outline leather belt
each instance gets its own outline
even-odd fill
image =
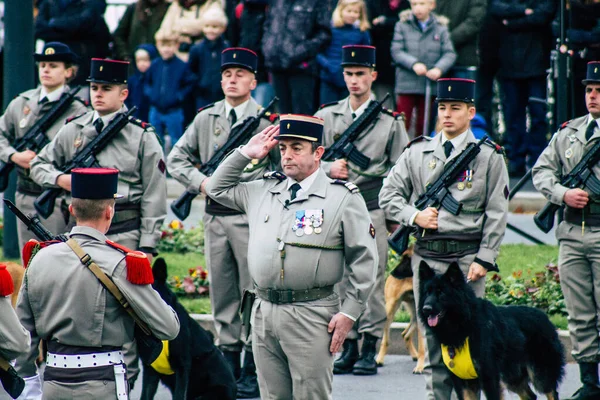
[[[368,211],[379,209],[379,194],[381,189],[383,185],[383,178],[368,181],[357,185],[360,191],[360,193],[363,197],[367,206]]]
[[[31,196],[39,196],[43,191],[42,187],[38,185],[29,178],[25,176],[19,175],[17,182],[17,191],[23,194]]]
[[[244,214],[239,211],[225,206],[217,202],[209,197],[206,197],[205,204],[205,213],[216,216],[224,216],[239,215]]]
[[[582,209],[577,209],[569,207],[565,207],[564,220],[570,223],[578,225],[585,221],[585,224],[589,226],[600,226],[600,203],[590,203]]]
[[[297,302],[304,302],[318,300],[330,296],[334,291],[334,286],[327,286],[323,287],[301,290],[281,289],[283,290],[271,289],[265,289],[256,287],[255,290],[256,295],[260,298],[275,304],[285,304]]]
[[[418,241],[417,244],[424,249],[438,253],[454,253],[468,250],[477,249],[480,247],[480,241],[468,241],[446,240],[433,240],[429,241]]]

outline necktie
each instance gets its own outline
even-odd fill
[[[97,132],[97,133],[101,133],[104,127],[104,124],[101,118],[97,118],[93,123]]]
[[[298,183],[294,183],[290,188],[289,190],[291,191],[291,200],[294,200],[296,197],[297,193],[301,188],[301,187]]]
[[[352,118],[353,120],[356,119],[356,114],[354,113],[352,113]]]
[[[453,149],[453,146],[450,140],[447,140],[443,145],[446,158],[448,158],[450,155]]]
[[[43,104],[42,105],[48,102],[49,101],[47,97],[42,98],[39,102],[39,104]]]
[[[597,124],[596,120],[592,120],[588,125],[585,134],[586,140],[588,140],[592,137]]]
[[[232,108],[229,114],[231,125],[232,127],[237,121],[237,116],[235,110]]]

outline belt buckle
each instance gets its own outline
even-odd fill
[[[267,294],[270,302],[277,304],[279,304],[281,300],[281,296],[279,290],[267,289]]]

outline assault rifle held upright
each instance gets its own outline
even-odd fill
[[[480,147],[489,137],[485,136],[476,143],[469,143],[465,149],[460,154],[447,164],[441,176],[432,184],[427,187],[425,193],[419,196],[415,203],[415,207],[421,211],[429,207],[443,207],[454,215],[458,215],[462,208],[462,203],[459,203],[450,193],[448,189],[467,168],[469,165],[481,151]],[[388,238],[388,242],[391,248],[401,255],[407,249],[408,245],[409,235],[411,228],[407,226],[401,226]]]
[[[380,101],[372,101],[360,117],[357,118],[346,130],[335,143],[326,150],[322,159],[325,161],[334,161],[343,158],[347,158],[362,169],[368,168],[371,160],[357,149],[353,143],[361,133],[365,131],[372,123],[382,110],[383,104],[390,95],[389,93]]]
[[[226,143],[221,148],[216,151],[210,159],[199,168],[200,172],[207,176],[211,176],[222,161],[231,151],[247,142],[250,138],[253,132],[258,128],[260,121],[279,99],[275,96],[272,101],[255,116],[249,117],[233,129]],[[170,205],[172,211],[179,219],[183,221],[189,216],[193,199],[198,196],[198,193],[194,193],[186,190],[183,194]]]
[[[39,120],[31,127],[23,137],[17,140],[14,146],[16,152],[21,152],[28,149],[37,153],[42,148],[49,142],[46,133],[50,128],[68,109],[75,99],[75,95],[80,91],[81,87],[77,86],[68,93],[62,96],[58,102]],[[8,185],[10,172],[14,169],[15,164],[11,162],[7,163],[0,161],[0,192],[4,192]]]
[[[597,140],[590,150],[586,153],[576,166],[565,176],[561,180],[561,185],[570,189],[588,187],[593,194],[600,194],[600,180],[593,174],[592,169],[600,160],[600,140]],[[555,213],[563,206],[548,202],[534,217],[534,222],[543,233],[548,233],[554,225]]]
[[[98,166],[96,157],[129,122],[129,118],[138,108],[134,106],[125,113],[119,113],[89,144],[73,157],[73,159],[60,170],[67,175],[73,168],[86,168]],[[34,206],[39,215],[44,218],[48,218],[54,209],[55,201],[63,189],[59,188],[46,189],[34,202]]]

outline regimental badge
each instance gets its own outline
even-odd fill
[[[351,53],[351,57],[355,58],[353,57],[355,57],[355,53],[353,50]]]
[[[27,124],[27,117],[24,117],[24,118],[20,120],[19,127],[24,129]]]
[[[433,170],[434,168],[435,170],[436,165],[436,161],[437,160],[433,159],[429,162],[428,167]]]
[[[49,47],[45,50],[44,55],[54,55],[55,53],[55,49],[51,47]]]
[[[575,142],[576,138],[577,137],[573,134],[568,136],[570,142],[573,143]]]
[[[287,129],[289,130],[291,125],[290,124],[289,122],[287,125]]]
[[[23,110],[23,114],[26,116],[30,113],[31,109],[26,105]]]
[[[374,237],[375,239],[376,231],[372,223],[371,223],[369,227],[369,232],[373,239]]]
[[[102,64],[99,68],[99,71],[102,72],[103,71],[103,67]]]
[[[75,148],[78,148],[82,145],[82,141],[83,142],[81,137],[77,137],[74,141],[73,145],[74,145]]]
[[[237,56],[237,53],[234,53],[233,56],[234,60]]]
[[[260,160],[258,159],[252,159],[251,162],[251,164],[255,166],[256,165],[258,164]]]
[[[452,88],[452,86],[448,86],[448,92],[451,92]]]
[[[216,136],[219,136],[221,133],[221,131],[219,127],[217,127],[214,132],[215,137]]]
[[[565,157],[568,159],[572,157],[573,153],[573,152],[572,148],[568,148],[565,152]]]
[[[598,67],[594,68],[594,73],[597,73],[598,72],[598,68],[596,68]]]

